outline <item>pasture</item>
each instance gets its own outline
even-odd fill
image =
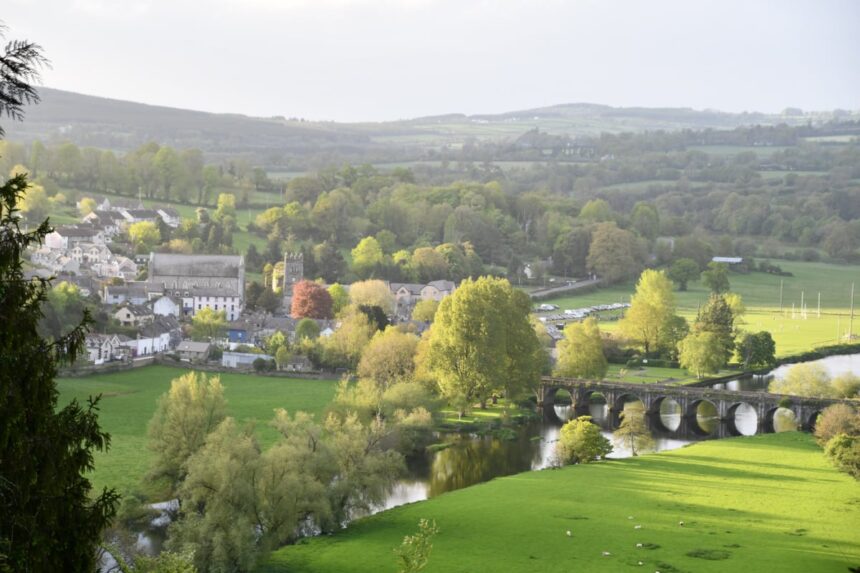
[[[420,518],[434,520],[441,531],[435,539],[427,573],[490,571],[523,572],[601,571],[721,572],[726,571],[843,572],[860,563],[860,498],[855,480],[831,468],[810,435],[793,432],[698,443],[678,450],[626,459],[513,475],[390,510],[359,521],[334,536],[315,538],[277,551],[261,569],[267,572],[303,571],[312,573],[397,571],[393,551],[405,535],[415,532]]]
[[[155,410],[158,398],[169,389],[171,380],[184,374],[186,370],[163,366],[149,366],[124,372],[75,378],[58,379],[59,402],[62,406],[74,398],[85,403],[88,396],[102,395],[99,418],[102,429],[112,434],[112,444],[109,452],[96,454],[96,470],[90,477],[95,488],[114,487],[122,493],[135,489],[148,468],[151,453],[147,450],[147,425]],[[263,447],[273,444],[278,434],[266,425],[273,417],[275,408],[283,407],[292,413],[301,410],[321,416],[334,394],[336,381],[259,376],[244,374],[220,373],[228,405],[228,414],[241,422],[257,421],[257,434]]]
[[[860,306],[860,266],[823,263],[777,261],[784,271],[791,272],[794,276],[788,277],[756,272],[747,274],[730,273],[731,290],[741,295],[748,312],[742,317],[744,330],[750,331],[769,330],[776,342],[778,356],[794,354],[822,345],[834,344],[848,332],[851,283],[856,283],[856,306]],[[582,294],[555,298],[540,302],[556,304],[562,309],[618,302],[628,302],[635,289],[635,282],[624,283]],[[699,282],[690,282],[687,292],[675,292],[679,313],[690,321],[694,320],[698,308],[707,301],[710,292]],[[610,331],[617,329],[617,322],[602,323],[600,328]],[[854,335],[860,333],[860,319],[856,318],[860,312],[855,310]],[[821,299],[821,316],[817,313],[819,292]],[[780,285],[781,281],[783,296],[780,311]],[[806,308],[806,313],[801,313],[801,298]]]

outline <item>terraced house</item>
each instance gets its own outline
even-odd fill
[[[149,276],[147,283],[149,293],[158,292],[181,301],[183,315],[190,316],[205,308],[225,312],[227,320],[232,321],[239,317],[243,309],[245,273],[243,256],[221,255],[190,255],[151,253],[149,261]]]

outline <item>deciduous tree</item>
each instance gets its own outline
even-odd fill
[[[443,395],[462,410],[477,402],[484,405],[493,392],[503,390],[512,399],[532,389],[538,380],[542,364],[540,344],[528,320],[531,304],[524,292],[512,289],[507,280],[483,277],[475,281],[465,280],[451,296],[444,298],[440,304],[430,336],[429,361]]]
[[[332,304],[332,297],[324,287],[318,283],[306,280],[297,283],[293,288],[293,292],[291,308],[291,316],[294,318],[306,318],[328,319],[333,317]]]
[[[402,332],[395,327],[390,326],[383,331],[377,332],[362,353],[357,372],[362,377],[372,379],[384,389],[396,382],[410,379],[415,368],[414,358],[419,338],[412,334]]]
[[[592,422],[590,416],[582,416],[568,422],[561,428],[558,441],[556,445],[556,456],[561,464],[589,463],[605,458],[612,450],[612,446],[609,440],[602,435],[599,427]]]
[[[350,286],[349,293],[351,304],[356,305],[377,306],[381,308],[386,315],[391,315],[394,311],[394,298],[387,284],[381,280],[366,280],[354,283]]]
[[[226,401],[219,377],[196,372],[190,372],[172,381],[170,389],[159,398],[155,413],[149,424],[148,431],[149,441],[148,446],[153,456],[148,476],[150,480],[166,479],[174,492],[187,473],[186,461],[202,447],[208,434],[216,428],[225,417]]]
[[[725,363],[724,357],[718,336],[711,332],[692,332],[678,344],[680,365],[684,368],[695,373],[696,377],[700,378],[706,374],[718,372]]]
[[[637,405],[627,404],[621,414],[621,423],[619,427],[613,434],[613,439],[617,445],[629,450],[632,456],[637,456],[640,452],[654,449],[655,443],[647,426],[644,408],[639,403],[633,403]]]
[[[195,313],[192,319],[192,323],[191,334],[193,339],[197,341],[210,341],[219,338],[223,335],[226,325],[226,312],[222,310],[215,311],[213,308],[205,307]]]
[[[631,306],[620,324],[621,332],[630,339],[641,346],[647,357],[658,346],[675,313],[675,298],[672,289],[672,283],[663,271],[649,270],[643,271],[637,284],[635,292],[631,299]]]
[[[601,336],[597,321],[594,317],[590,317],[581,323],[569,323],[564,330],[564,338],[558,345],[558,361],[555,371],[555,375],[600,380],[604,378],[608,369],[608,363],[604,354]]]
[[[587,260],[588,269],[595,273],[607,283],[613,283],[636,275],[641,267],[636,255],[638,250],[634,235],[628,231],[619,228],[613,223],[601,223],[596,226],[592,234],[592,239]]]
[[[698,265],[695,260],[688,258],[681,258],[674,261],[669,270],[668,277],[678,286],[678,290],[683,291],[687,291],[688,282],[693,281],[698,279],[701,273]]]

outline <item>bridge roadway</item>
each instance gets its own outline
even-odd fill
[[[807,432],[813,430],[817,416],[827,406],[837,403],[857,404],[847,400],[823,399],[749,391],[736,391],[716,389],[707,387],[671,386],[660,384],[636,384],[553,377],[543,377],[538,394],[538,404],[549,417],[556,417],[554,406],[556,394],[560,389],[568,390],[575,416],[588,415],[590,400],[594,394],[602,394],[609,409],[609,424],[612,430],[618,427],[625,403],[639,399],[644,406],[647,414],[646,418],[651,428],[668,437],[687,437],[691,435],[722,437],[742,435],[735,422],[736,411],[743,404],[747,404],[755,410],[757,417],[757,434],[774,432],[774,417],[778,408],[785,407],[793,411],[799,427]],[[718,427],[714,432],[708,432],[700,426],[697,420],[697,409],[701,402],[710,402],[717,411]],[[660,410],[661,404],[669,398],[680,406],[681,424],[675,429],[667,428],[661,421]]]

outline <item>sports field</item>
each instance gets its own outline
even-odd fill
[[[856,481],[830,467],[810,435],[793,432],[698,443],[679,450],[608,462],[518,474],[390,510],[352,524],[343,532],[278,550],[261,570],[269,572],[396,572],[393,550],[406,534],[414,533],[421,518],[435,520],[441,532],[435,539],[427,573],[493,571],[518,572],[616,572],[621,571],[674,572],[777,571],[781,573],[844,572],[860,564],[860,492]]]
[[[182,369],[163,366],[148,366],[143,368],[112,374],[104,374],[79,378],[59,379],[60,403],[65,404],[73,398],[85,403],[87,396],[102,394],[99,419],[102,428],[112,434],[112,445],[109,453],[96,455],[96,471],[91,477],[94,487],[99,489],[103,486],[114,487],[122,493],[136,488],[148,468],[150,453],[147,449],[147,425],[155,410],[157,399],[169,389],[171,380],[185,373]],[[276,408],[282,407],[291,412],[302,410],[320,415],[333,397],[336,381],[281,378],[238,374],[220,374],[228,405],[228,414],[242,422],[257,420],[257,432],[264,447],[274,443],[276,432],[267,426]]]
[[[731,290],[741,295],[747,308],[743,328],[748,331],[766,330],[771,332],[776,342],[778,356],[794,354],[822,345],[833,344],[848,333],[851,284],[856,284],[854,334],[860,333],[860,292],[860,266],[802,262],[772,261],[795,276],[785,277],[757,272],[748,274],[730,273]],[[629,302],[635,286],[634,281],[578,295],[555,298],[540,302],[556,304],[562,309],[617,302]],[[698,307],[706,302],[709,294],[707,288],[697,282],[690,283],[688,292],[676,292],[679,313],[690,321],[694,320]],[[611,331],[617,328],[617,322],[606,322],[600,328]],[[818,298],[820,292],[822,313],[818,316]],[[782,283],[782,310],[780,310],[780,283]],[[801,300],[806,310],[801,313]]]

